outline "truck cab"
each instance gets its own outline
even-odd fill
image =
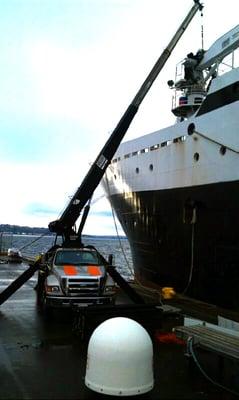
[[[45,308],[53,307],[56,308],[62,307],[67,308],[75,305],[84,306],[100,304],[109,304],[114,302],[114,296],[116,293],[116,287],[113,280],[108,274],[105,267],[100,259],[96,250],[91,248],[60,248],[55,251],[53,256],[47,263],[47,273],[39,270],[38,289],[38,303]]]

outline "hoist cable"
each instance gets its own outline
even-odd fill
[[[106,176],[107,191],[108,197],[109,202],[111,207],[114,224],[118,240],[119,240],[120,246],[125,260],[129,270],[132,275],[133,277],[134,275],[134,280],[136,283],[141,289],[142,290],[149,293],[153,293],[155,295],[159,298],[159,303],[162,304],[161,294],[158,290],[144,286],[139,280],[135,277],[134,272],[129,263],[122,245],[118,231],[118,229],[116,221],[115,212],[113,208],[112,204],[110,200],[110,190],[109,186],[108,177]]]

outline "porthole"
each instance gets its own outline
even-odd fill
[[[135,171],[138,175],[139,171],[139,169],[140,168],[136,167]]]
[[[194,160],[197,162],[198,161],[200,157],[199,153],[195,152],[197,153],[194,153]]]
[[[152,171],[153,171],[153,164],[150,164],[149,166],[149,170]]]
[[[221,155],[225,155],[226,151],[226,147],[225,146],[221,146],[220,149],[220,153]]]
[[[116,181],[117,177],[114,173],[114,177]]]

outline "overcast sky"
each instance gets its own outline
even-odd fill
[[[0,144],[0,165],[2,194],[0,200],[0,223],[46,227],[49,222],[56,219],[88,170],[90,162],[94,160],[99,151],[144,80],[158,57],[165,47],[193,4],[191,0],[0,0]],[[175,65],[191,51],[196,52],[201,46],[201,24],[204,23],[204,48],[206,49],[221,35],[238,24],[238,0],[228,0],[222,3],[215,0],[205,0],[204,16],[202,20],[199,12],[194,18],[164,69],[148,94],[126,136],[129,139],[156,130],[174,123],[174,118],[171,114],[171,94],[166,82],[170,79],[174,79]],[[116,234],[107,200],[103,199],[94,204],[84,233],[91,234]],[[100,196],[102,189],[97,189],[96,197]]]

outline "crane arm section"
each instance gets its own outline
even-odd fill
[[[204,70],[211,67],[214,63],[220,62],[228,55],[232,52],[239,47],[239,25],[238,25],[232,29],[215,41],[205,53],[203,58],[197,67],[198,70]]]
[[[69,239],[69,235],[76,234],[74,230],[74,226],[81,212],[87,203],[91,198],[96,188],[99,184],[105,172],[137,112],[139,107],[154,81],[164,66],[174,48],[191,21],[198,10],[202,10],[203,7],[199,0],[194,0],[194,4],[169,43],[159,58],[137,93],[133,100],[125,112],[111,135],[87,173],[81,184],[58,220],[54,221],[49,224],[50,231],[63,236],[65,239]],[[79,237],[82,232],[78,232]],[[84,229],[82,225],[80,229]]]

